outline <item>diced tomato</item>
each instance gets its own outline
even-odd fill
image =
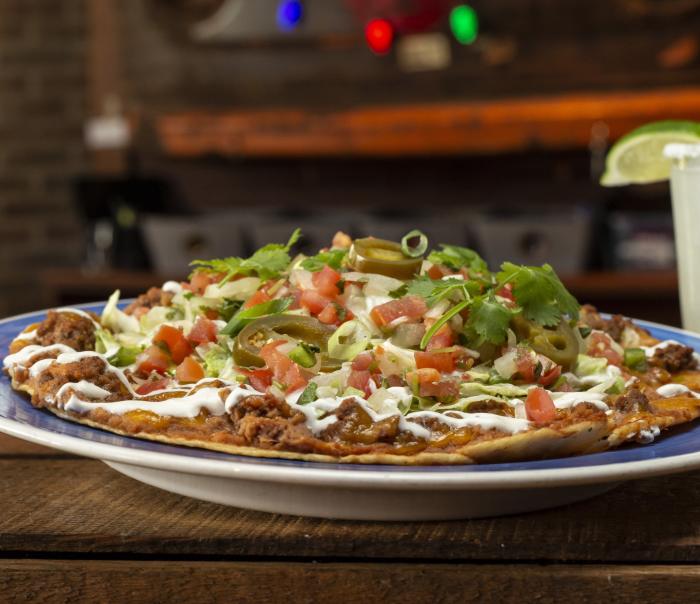
[[[370,314],[374,322],[380,327],[384,327],[400,317],[407,317],[411,320],[415,320],[421,317],[427,310],[427,306],[424,300],[417,296],[406,296],[402,298],[384,303],[373,308]]]
[[[209,284],[213,282],[211,275],[203,271],[196,271],[192,276],[190,280],[190,286],[193,291],[199,294],[203,294]]]
[[[260,351],[260,355],[265,361],[268,369],[272,370],[273,378],[284,386],[288,392],[294,391],[306,385],[308,380],[304,375],[300,367],[285,355],[278,351],[277,347],[285,342],[285,340],[276,340],[264,345]]]
[[[170,379],[166,378],[162,378],[154,380],[150,379],[142,384],[136,389],[136,393],[140,395],[145,395],[158,390],[166,389],[168,387]]]
[[[167,353],[158,346],[152,345],[145,350],[138,356],[137,361],[138,372],[144,375],[150,375],[153,371],[164,375],[170,364],[170,360]]]
[[[300,300],[301,307],[306,308],[312,315],[317,315],[323,311],[331,302],[330,298],[322,295],[314,290],[304,290],[301,295]]]
[[[441,279],[449,273],[448,271],[444,270],[441,266],[437,265],[433,265],[428,269],[427,274],[431,279],[437,280]]]
[[[215,322],[203,317],[199,317],[188,335],[188,340],[194,344],[199,345],[210,342],[216,342],[217,338],[217,328]]]
[[[340,290],[337,285],[341,278],[341,274],[330,267],[326,265],[320,271],[313,273],[312,278],[313,285],[320,294],[332,298],[339,296]]]
[[[558,365],[554,365],[550,370],[545,373],[538,379],[538,383],[544,386],[549,386],[555,382],[561,375],[562,367]]]
[[[525,403],[525,408],[528,419],[536,423],[542,424],[553,421],[556,417],[556,408],[550,395],[547,391],[542,388],[537,387],[529,390]]]
[[[517,346],[515,362],[518,374],[521,380],[527,383],[533,383],[535,380],[537,363],[536,360],[536,355],[532,354],[530,350],[523,346]]]
[[[175,376],[178,381],[184,383],[190,383],[197,382],[205,377],[205,372],[201,365],[191,356],[187,356],[176,368]]]
[[[459,393],[459,381],[454,379],[444,379],[437,382],[429,382],[421,383],[419,387],[419,395],[425,397],[432,397],[443,400],[452,399],[457,397]]]
[[[370,370],[375,362],[375,359],[373,353],[369,351],[360,354],[354,359],[351,366],[352,370],[362,371],[363,370]]]
[[[433,368],[419,368],[415,371],[411,371],[406,374],[406,380],[413,388],[425,383],[437,382],[442,378],[439,371]]]
[[[268,301],[272,299],[270,295],[266,291],[262,290],[258,290],[244,303],[243,308],[249,308]]]
[[[449,325],[445,324],[432,336],[426,347],[426,351],[431,351],[451,347],[454,343],[454,335],[452,330]]]
[[[449,352],[441,352],[437,353],[416,351],[415,354],[416,365],[418,369],[425,368],[433,368],[443,373],[449,373],[455,370],[455,362],[454,355]]]
[[[352,370],[349,375],[347,384],[348,386],[364,392],[368,396],[372,393],[369,385],[371,378],[371,374],[369,370]]]
[[[168,325],[164,325],[159,328],[153,339],[153,343],[164,343],[170,352],[173,361],[178,365],[187,356],[192,353],[192,349],[181,329]]]
[[[512,287],[512,283],[507,283],[495,292],[495,294],[511,302],[515,302],[515,298],[513,294]]]
[[[593,331],[588,338],[587,343],[587,355],[597,357],[606,358],[611,365],[622,366],[623,357],[613,347],[613,341],[609,335],[600,331]]]
[[[320,322],[330,325],[338,323],[338,312],[334,303],[330,303],[319,313],[317,317]]]
[[[271,386],[273,375],[269,369],[261,368],[259,369],[246,370],[245,372],[248,376],[250,384],[254,389],[260,392],[264,392]]]

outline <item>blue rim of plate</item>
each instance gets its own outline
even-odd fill
[[[671,430],[651,445],[628,445],[618,449],[589,455],[533,461],[457,466],[408,466],[347,464],[250,457],[160,443],[123,436],[64,420],[47,411],[35,409],[25,396],[12,390],[8,376],[3,373],[0,378],[0,431],[15,437],[80,455],[109,461],[178,472],[250,479],[310,483],[320,482],[347,486],[382,487],[399,482],[402,488],[421,488],[429,484],[450,488],[511,488],[615,481],[700,468],[700,420]],[[0,320],[0,352],[4,356],[12,339],[25,327],[42,319],[47,311],[38,311]],[[637,319],[637,324],[648,329],[659,339],[675,339],[700,351],[700,335],[683,330]],[[105,303],[89,303],[74,307],[100,312]]]

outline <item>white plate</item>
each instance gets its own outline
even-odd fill
[[[33,408],[26,398],[12,390],[7,375],[0,378],[0,432],[32,442],[76,454],[103,460],[112,468],[139,481],[176,493],[212,502],[270,512],[332,518],[384,520],[429,520],[494,516],[543,509],[577,501],[599,494],[626,480],[685,471],[700,468],[700,423],[695,423],[674,429],[651,445],[627,447],[599,454],[540,461],[462,466],[405,467],[321,463],[244,457],[129,438],[65,421],[47,412]],[[41,320],[44,313],[33,313],[0,321],[0,350],[5,350],[14,336],[28,324]],[[638,321],[661,339],[674,339],[699,349],[700,336],[672,328]],[[97,310],[100,305],[82,307]]]

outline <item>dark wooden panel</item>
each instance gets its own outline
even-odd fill
[[[210,154],[238,156],[289,157],[338,155],[402,156],[436,154],[491,153],[541,148],[565,149],[588,146],[592,127],[598,121],[606,121],[613,139],[643,123],[659,119],[700,119],[700,88],[681,88],[633,92],[582,93],[547,97],[516,98],[477,102],[422,104],[389,107],[367,106],[345,111],[318,112],[303,109],[207,111],[166,114],[157,120],[159,136],[164,150],[174,156],[192,157]]]
[[[382,523],[320,520],[266,514],[209,504],[163,492],[125,478],[95,460],[0,460],[0,552],[70,552],[122,554],[245,557],[337,559],[399,559],[626,562],[700,562],[700,472],[627,484],[601,497],[559,509],[511,517],[465,521],[410,523]]]
[[[211,562],[147,562],[31,560],[9,560],[0,562],[0,591],[4,602],[102,603],[181,602],[254,602],[260,604],[275,602],[399,602],[403,604],[433,602],[465,602],[494,603],[532,601],[551,603],[566,601],[624,603],[632,601],[656,601],[662,592],[664,602],[691,602],[700,587],[700,569],[690,566],[669,567],[659,566],[639,567],[581,566],[398,564],[223,563]]]
[[[61,453],[53,449],[30,443],[29,442],[13,438],[4,434],[0,434],[0,457],[10,457],[26,455],[61,455]]]

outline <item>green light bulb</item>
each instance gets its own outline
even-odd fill
[[[453,34],[457,41],[462,44],[471,44],[476,40],[479,26],[478,21],[478,17],[474,9],[466,5],[461,5],[454,8],[450,14],[450,26]]]

